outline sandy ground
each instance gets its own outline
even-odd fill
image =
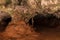
[[[56,28],[57,29],[44,29],[44,30],[40,32],[35,32],[29,25],[25,25],[27,24],[23,21],[19,21],[21,22],[13,23],[9,24],[5,31],[6,32],[1,32],[0,35],[0,40],[60,40],[60,29]]]

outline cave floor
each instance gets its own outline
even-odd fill
[[[36,32],[32,29],[31,29],[29,25],[26,25],[24,21],[19,21],[21,22],[13,23],[9,25],[8,26],[5,31],[6,32],[1,33],[3,32],[0,32],[0,40],[60,40],[60,29],[59,28],[53,29],[44,29],[44,30],[40,32]]]

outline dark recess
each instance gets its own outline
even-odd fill
[[[21,5],[22,0],[18,0],[18,5]]]
[[[10,22],[11,22],[12,18],[8,13],[4,13],[2,11],[0,14],[0,32],[4,32]]]
[[[38,14],[34,16],[33,19],[33,24],[32,22],[32,18],[30,18],[29,23],[28,21],[29,25],[30,25],[34,26],[32,28],[36,31],[41,31],[45,29],[45,28],[50,29],[55,28],[60,25],[60,18],[57,17],[53,14],[44,14],[46,15],[42,14]]]

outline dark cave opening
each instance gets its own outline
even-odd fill
[[[10,14],[6,13],[3,13],[3,11],[0,15],[0,32],[4,32],[10,22],[11,22],[12,18]]]
[[[47,14],[45,15],[41,14],[37,14],[39,15],[35,15],[32,19],[31,17],[28,23],[30,24],[28,25],[33,25],[32,28],[36,31],[41,31],[45,29],[45,28],[48,29],[58,28],[56,27],[60,25],[60,18],[59,18],[52,14]],[[32,24],[32,20],[33,18],[33,22]]]
[[[0,32],[4,32],[8,25],[11,21],[11,17],[7,18],[4,18],[0,23]]]

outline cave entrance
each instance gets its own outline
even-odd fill
[[[37,31],[48,30],[49,29],[53,29],[57,27],[59,24],[60,26],[60,19],[56,17],[56,16],[52,14],[46,14],[48,15],[39,14],[41,15],[37,15],[32,18],[30,18],[29,23],[28,21],[29,25],[33,25],[33,27],[32,28]]]

